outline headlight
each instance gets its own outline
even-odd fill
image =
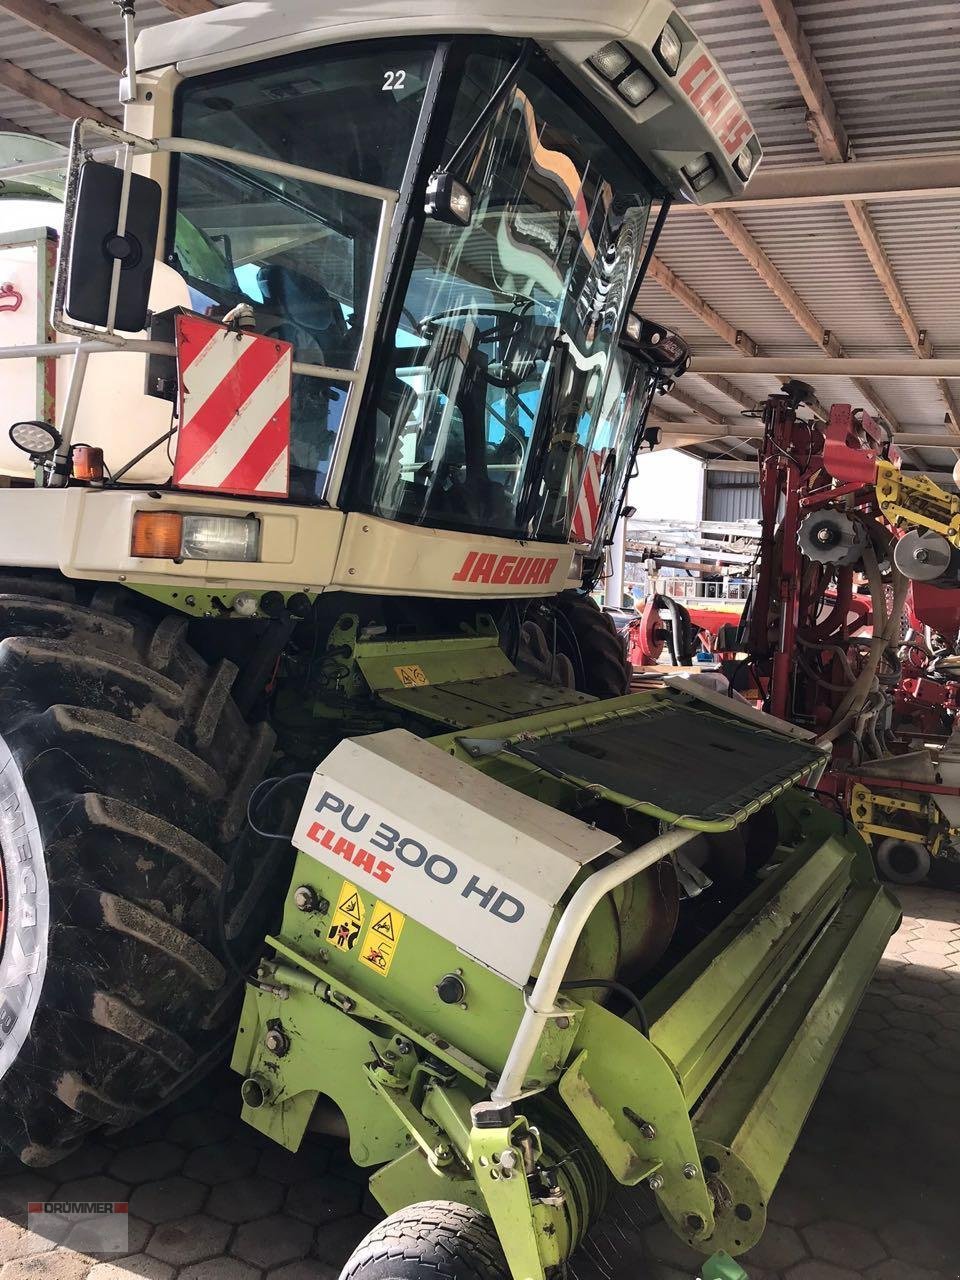
[[[652,94],[657,87],[655,82],[649,74],[641,68],[637,68],[628,75],[616,86],[617,92],[633,106],[637,106]]]
[[[682,53],[682,43],[680,38],[672,27],[668,23],[664,28],[654,47],[654,53],[660,63],[670,75],[676,74]]]
[[[604,78],[610,81],[614,80],[624,72],[630,64],[632,60],[628,52],[618,42],[613,42],[606,45],[591,57],[589,61]]]
[[[254,517],[233,517],[160,511],[140,511],[134,514],[130,555],[140,558],[191,559],[244,562],[256,561],[259,557],[260,521]]]
[[[716,169],[710,156],[704,152],[700,157],[684,166],[682,171],[686,177],[694,191],[700,191],[710,184],[717,176]]]
[[[737,171],[745,181],[749,178],[755,163],[755,158],[749,146],[743,148],[739,153],[734,161],[734,165]]]

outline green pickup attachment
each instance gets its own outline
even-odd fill
[[[619,1184],[617,1204],[651,1201],[678,1236],[705,1255],[701,1280],[745,1280],[734,1258],[752,1248],[764,1229],[769,1198],[899,914],[876,882],[868,850],[854,830],[794,785],[817,779],[826,755],[801,734],[780,731],[692,688],[664,687],[606,701],[539,694],[479,636],[456,650],[425,651],[419,666],[408,650],[366,647],[364,677],[379,699],[448,731],[427,742],[399,728],[335,748],[320,766],[301,818],[299,853],[281,925],[247,993],[232,1065],[244,1078],[244,1119],[291,1150],[334,1108],[349,1129],[352,1159],[374,1170],[370,1189],[389,1214],[424,1201],[462,1205],[497,1233],[511,1280],[552,1279],[603,1212],[610,1180]],[[489,941],[503,919],[488,918],[474,938],[450,923],[467,899],[483,910],[502,898],[520,908],[527,886],[544,911],[519,973]],[[399,900],[411,866],[422,876],[422,890]],[[569,849],[569,875],[556,880],[561,847]],[[502,943],[517,958],[517,934]],[[443,897],[457,876],[458,898]],[[405,686],[418,671],[429,683]]]

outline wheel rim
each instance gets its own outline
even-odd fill
[[[16,760],[5,741],[0,737],[0,870],[4,921],[0,949],[0,1080],[16,1059],[27,1038],[38,1005],[46,971],[49,918],[49,893],[42,840],[33,804]]]
[[[6,876],[4,863],[2,857],[0,857],[0,960],[2,960],[4,952],[6,940],[6,920],[7,916],[6,907],[7,896],[6,891]]]

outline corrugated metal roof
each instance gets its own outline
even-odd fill
[[[47,35],[0,11],[0,49],[3,57],[82,100],[120,119],[117,78],[100,64],[69,50]],[[0,86],[0,114],[25,130],[41,134],[62,143],[68,143],[72,122]],[[109,0],[61,0],[56,6],[111,40],[122,43],[123,21],[118,7]],[[138,0],[136,11],[137,27],[141,28],[172,19],[173,14],[158,0]]]
[[[795,0],[797,13],[857,155],[861,158],[953,149],[960,134],[960,95],[956,94],[960,73],[960,5],[954,0],[810,0]]]
[[[792,0],[857,157],[886,157],[956,149],[960,126],[960,0]],[[741,221],[823,325],[854,355],[912,354],[907,339],[841,205],[742,211]],[[757,0],[674,0],[703,38],[742,98],[761,138],[767,166],[822,163],[806,121],[807,108]],[[787,375],[791,356],[816,354],[820,349],[707,216],[689,214],[669,222],[658,250],[660,258],[732,325],[748,334],[769,355],[783,358]],[[873,222],[916,321],[941,355],[960,355],[960,200],[880,202],[869,209]],[[2,56],[119,119],[116,80],[109,71],[5,13],[0,13]],[[945,406],[932,380],[882,379],[874,384],[904,428],[935,432],[943,427]],[[640,293],[640,310],[685,335],[695,354],[730,353],[722,337],[651,279]],[[22,127],[66,143],[71,122],[0,87],[0,115]],[[107,0],[58,0],[60,8],[119,44],[122,34],[120,10]],[[681,389],[738,423],[741,407],[707,382],[688,375]],[[820,402],[864,403],[864,394],[847,378],[813,378]],[[136,21],[141,28],[173,17],[160,0],[138,0]],[[774,378],[751,375],[730,380],[759,400],[777,385]],[[942,469],[952,455],[942,450],[923,450],[914,456]],[[682,420],[697,421],[696,413],[670,399],[661,406]],[[705,454],[743,453],[743,445],[727,442],[703,447]],[[951,385],[960,403],[959,379]]]
[[[763,144],[766,164],[816,163],[820,157],[805,123],[805,106],[772,34],[755,0],[674,0],[676,7],[691,24],[710,49],[742,100]],[[834,0],[834,7],[843,6],[844,0]]]

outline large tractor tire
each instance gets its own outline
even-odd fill
[[[227,865],[250,864],[247,890],[231,897],[226,933],[241,937],[253,903],[267,896],[262,874],[276,851],[266,841],[254,850],[244,816],[248,796],[266,768],[274,743],[270,729],[248,727],[229,695],[236,669],[226,661],[210,667],[185,643],[185,620],[175,616],[152,618],[120,590],[79,587],[52,576],[23,579],[0,575],[0,901],[0,931],[0,1144],[26,1163],[40,1166],[59,1159],[93,1128],[126,1126],[152,1111],[218,1060],[233,1036],[241,979],[227,964],[219,941],[218,910]]]
[[[571,660],[576,676],[576,687],[581,691],[600,698],[618,697],[629,692],[632,675],[632,666],[627,656],[625,641],[617,631],[613,620],[587,595],[576,592],[564,592],[555,599],[554,606],[565,622],[557,631],[558,648]]]

